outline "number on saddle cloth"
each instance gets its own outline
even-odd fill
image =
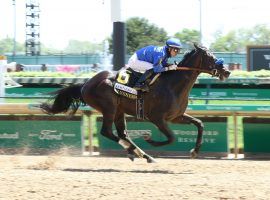
[[[120,83],[124,85],[128,85],[129,80],[130,76],[130,73],[126,70],[123,70],[119,71],[119,72],[116,79],[117,82]]]
[[[138,92],[133,88],[136,82],[139,78],[140,77],[137,72],[135,72],[129,68],[130,69],[126,69],[119,71],[116,77],[115,81],[113,85],[114,91],[118,94],[122,96],[124,96],[131,99],[137,99],[137,96]]]
[[[142,74],[134,71],[135,70],[133,70],[129,68],[128,69],[124,69],[120,71],[119,72],[116,77],[116,82],[117,82],[124,85],[131,87],[133,87],[139,78]]]

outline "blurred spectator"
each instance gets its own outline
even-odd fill
[[[22,64],[18,64],[15,62],[10,62],[12,63],[8,63],[6,66],[6,67],[7,72],[18,72],[23,71],[24,67]]]
[[[93,69],[97,69],[98,68],[98,64],[96,63],[94,63],[92,67]]]
[[[91,68],[92,68],[93,71],[98,71],[99,69],[99,64],[98,63],[94,63]]]
[[[9,63],[6,65],[7,69],[7,72],[12,72],[16,70],[16,62],[13,62]]]
[[[41,67],[41,71],[44,71],[42,72],[47,71],[48,68],[47,68],[46,64],[42,64]]]
[[[79,65],[59,65],[58,67],[57,65],[57,70],[58,72],[73,73],[79,68]]]
[[[239,63],[228,63],[229,67],[229,70],[233,71],[234,70],[242,70],[242,65]]]
[[[24,66],[21,64],[16,64],[16,70],[14,71],[19,72],[24,70]]]

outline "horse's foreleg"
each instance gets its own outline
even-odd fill
[[[119,144],[125,148],[128,152],[128,156],[133,162],[134,158],[134,154],[138,156],[140,158],[144,158],[146,159],[148,163],[152,163],[156,162],[154,158],[147,154],[134,143],[129,137],[124,137],[126,138],[120,138],[119,140]]]
[[[197,127],[198,131],[195,147],[195,148],[190,151],[191,155],[192,158],[196,158],[197,156],[202,143],[203,130],[204,126],[201,120],[191,116],[185,113],[182,116],[177,118],[172,121],[174,123],[191,123],[195,125]]]
[[[146,137],[144,138],[146,142],[147,142],[153,146],[161,146],[169,144],[174,142],[175,138],[172,131],[169,128],[167,124],[164,120],[160,120],[156,121],[157,120],[153,121],[152,121],[165,136],[166,136],[167,140],[163,141],[155,141],[148,137]]]
[[[124,115],[124,113],[119,113],[121,114],[117,114],[114,121],[115,125],[119,138],[120,138],[118,142],[123,148],[127,150],[128,154],[128,158],[129,158],[133,161],[136,155],[140,158],[146,158],[148,163],[152,163],[156,161],[153,158],[147,154],[136,145],[130,138],[126,132],[126,123]]]

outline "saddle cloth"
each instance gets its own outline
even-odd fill
[[[138,97],[138,91],[134,89],[133,88],[135,84],[142,74],[133,70],[130,68],[126,69],[124,69],[119,71],[113,84],[114,91],[118,94],[122,96],[124,96],[131,99],[137,99]],[[153,84],[160,74],[156,74],[152,80],[151,79],[150,85]]]

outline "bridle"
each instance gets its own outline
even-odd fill
[[[182,67],[177,67],[176,71],[177,70],[182,71],[196,71],[211,74],[209,75],[216,76],[218,72],[218,70],[216,69],[209,70],[203,69],[195,68],[180,66]]]
[[[196,71],[211,74],[209,75],[216,76],[218,72],[218,70],[216,69],[209,70],[203,69],[201,68],[202,64],[202,57],[201,55],[200,63],[198,68],[190,67],[180,66],[176,68],[176,70],[183,71]]]

